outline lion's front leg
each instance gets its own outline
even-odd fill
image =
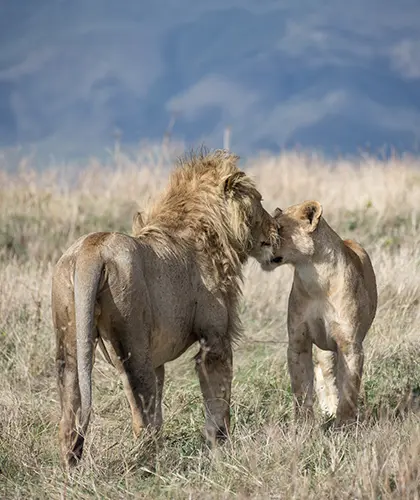
[[[206,417],[205,428],[205,436],[211,447],[214,446],[217,440],[223,440],[228,437],[230,425],[230,404],[232,375],[233,371],[232,366],[232,350],[230,344],[226,342],[221,345],[209,345],[202,341],[200,351],[195,357],[196,365],[196,369],[199,379],[200,385],[204,400]]]
[[[163,415],[162,402],[164,382],[165,374],[165,370],[164,365],[162,365],[155,369],[157,388],[156,404],[155,415],[155,425],[157,429],[160,429],[163,423]]]

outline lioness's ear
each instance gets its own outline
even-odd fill
[[[273,214],[273,218],[277,218],[281,216],[283,213],[283,211],[278,207],[274,210]]]
[[[300,213],[301,219],[307,222],[307,228],[308,232],[314,231],[318,225],[320,219],[322,215],[323,209],[321,205],[318,201],[307,201],[302,204],[300,209]]]
[[[233,190],[234,192],[237,187],[240,180],[244,177],[245,177],[245,173],[241,171],[232,174],[225,180],[224,185],[224,191],[226,194],[232,192]]]
[[[142,217],[141,212],[136,212],[133,217],[132,222],[132,233],[134,236],[139,233],[144,226],[144,222]]]

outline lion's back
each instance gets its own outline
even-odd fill
[[[91,260],[92,262],[99,257],[105,262],[110,256],[114,258],[131,244],[133,250],[135,247],[134,239],[127,235],[121,233],[101,232],[92,232],[79,237],[61,256],[54,266],[52,276],[52,299],[57,301],[60,296],[65,297],[70,300],[73,295],[74,287],[74,276],[77,262],[81,257],[85,262]]]

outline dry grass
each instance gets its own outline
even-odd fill
[[[203,419],[200,393],[191,360],[194,348],[169,365],[164,397],[165,421],[162,445],[132,439],[129,410],[120,383],[111,367],[99,359],[95,367],[94,413],[82,467],[69,478],[59,469],[57,431],[59,408],[54,366],[54,341],[50,313],[50,282],[52,265],[79,234],[94,230],[130,230],[132,213],[167,182],[164,168],[157,169],[153,157],[134,164],[120,154],[111,169],[93,163],[69,184],[60,171],[34,174],[26,168],[14,176],[0,171],[0,498],[239,498],[414,499],[420,497],[420,422],[418,408],[420,385],[419,349],[420,293],[420,161],[408,158],[377,161],[367,157],[357,165],[342,161],[332,167],[320,158],[286,153],[280,157],[255,159],[245,166],[256,178],[268,210],[313,198],[322,202],[326,219],[345,237],[356,237],[370,252],[377,274],[380,297],[378,314],[366,343],[367,358],[361,407],[361,422],[350,432],[324,432],[317,429],[296,428],[291,419],[291,395],[285,362],[286,304],[292,273],[287,267],[265,275],[253,261],[247,266],[242,314],[247,333],[235,352],[235,377],[233,387],[233,439],[211,457],[199,437]]]

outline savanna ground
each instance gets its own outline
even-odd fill
[[[96,230],[130,231],[133,210],[143,207],[166,183],[168,173],[152,158],[133,163],[119,153],[108,168],[93,161],[69,185],[60,169],[36,174],[26,167],[11,175],[0,169],[0,498],[221,498],[414,499],[420,497],[420,355],[420,159],[406,157],[380,161],[365,157],[352,164],[343,160],[330,164],[319,157],[294,153],[248,161],[244,168],[255,177],[269,211],[308,199],[320,199],[327,219],[343,236],[357,239],[369,250],[377,275],[379,298],[377,317],[365,343],[366,356],[359,424],[345,433],[296,427],[292,420],[292,401],[286,365],[286,309],[292,274],[290,268],[281,268],[271,274],[263,273],[253,261],[246,266],[242,312],[245,335],[235,350],[231,440],[212,456],[202,442],[203,408],[192,360],[196,347],[168,365],[164,399],[165,420],[161,447],[132,437],[130,415],[122,387],[112,367],[100,355],[94,369],[94,411],[81,468],[68,477],[60,468],[57,437],[59,406],[55,375],[55,344],[50,311],[50,284],[52,267],[64,250],[81,234]]]

